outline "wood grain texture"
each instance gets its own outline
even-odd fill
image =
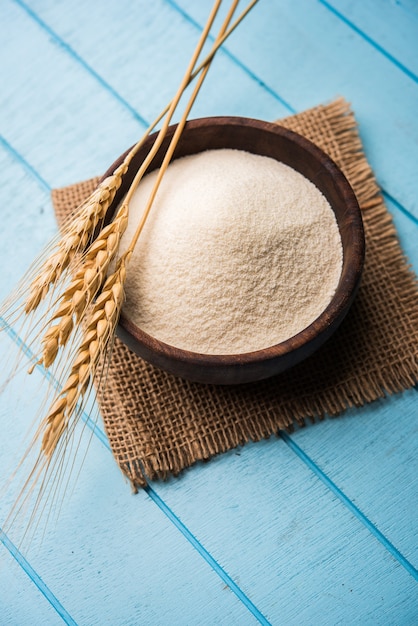
[[[413,496],[413,491],[416,487],[416,462],[414,452],[406,441],[416,441],[418,429],[416,421],[417,390],[412,390],[399,396],[386,399],[358,412],[349,411],[343,418],[326,422],[320,425],[317,432],[299,431],[293,438],[304,450],[327,474],[360,508],[411,562],[418,570],[418,548],[414,539],[415,531],[414,511],[416,511],[416,500]],[[353,422],[360,421],[362,442],[361,447],[357,444],[358,430]],[[410,497],[406,495],[408,491],[408,484],[412,485]]]
[[[52,526],[42,545],[34,545],[27,558],[78,624],[189,623],[254,624],[263,620],[248,609],[246,598],[273,624],[415,624],[417,612],[415,579],[284,442],[274,439],[234,451],[192,470],[165,485],[153,484],[153,492],[132,497],[117,471],[108,450],[95,437],[71,499],[66,502],[56,527]],[[186,17],[171,2],[91,2],[57,3],[50,0],[29,0],[30,13],[15,0],[5,0],[0,7],[1,134],[26,163],[1,143],[0,195],[4,224],[0,235],[3,296],[55,229],[47,189],[99,174],[143,132],[142,118],[150,119],[166,104],[198,36],[190,18],[204,20],[210,3],[181,0]],[[416,119],[417,85],[401,69],[319,2],[263,0],[226,46],[232,55],[224,54],[216,61],[195,111],[196,115],[237,115],[273,119],[342,94],[352,102],[369,157],[380,182],[404,209],[390,202],[403,246],[418,270],[417,226],[402,210],[418,213],[416,165],[418,125]],[[416,568],[416,392],[412,392],[295,433],[292,439]],[[362,4],[332,0],[334,6],[410,70],[414,59],[414,2],[380,2],[382,17]],[[26,447],[22,438],[33,418],[30,394],[36,393],[37,379],[19,378],[1,402],[2,427],[0,473],[7,477]],[[10,556],[1,548],[5,584],[0,585],[0,612],[6,624],[60,623],[25,573],[8,571]],[[244,596],[233,595],[215,565],[222,567]],[[2,521],[17,492],[12,490],[1,502]],[[1,355],[9,354],[2,341]]]
[[[324,623],[394,623],[400,615],[406,624],[412,623],[415,610],[413,595],[417,584],[367,532],[309,470],[281,441],[273,439],[259,444],[251,445],[232,452],[213,462],[186,473],[181,481],[172,481],[158,488],[159,492],[173,509],[182,509],[182,519],[217,558],[221,559],[229,571],[239,573],[241,588],[255,590],[258,607],[275,623],[297,624]],[[321,436],[321,425],[306,429],[317,441]],[[213,526],[222,525],[223,537]],[[383,497],[385,486],[381,484],[379,498]],[[392,583],[398,590],[392,595]],[[351,422],[351,429],[359,433]],[[193,505],[198,499],[199,509]],[[408,536],[410,529],[403,536]]]

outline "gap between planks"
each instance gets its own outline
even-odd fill
[[[55,595],[50,589],[24,556],[7,535],[0,527],[0,543],[2,543],[4,547],[15,560],[46,599],[68,626],[77,626],[77,624]]]
[[[335,8],[331,3],[326,0],[318,0],[320,4],[321,4],[353,31],[361,37],[370,45],[380,53],[417,84],[418,82],[418,76],[405,65],[398,60],[395,56],[390,53],[382,46],[361,29],[358,27],[342,13]]]

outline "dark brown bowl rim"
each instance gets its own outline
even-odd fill
[[[295,335],[282,342],[254,351],[235,354],[208,354],[191,351],[173,346],[153,337],[134,324],[121,313],[118,325],[123,329],[122,336],[128,334],[145,347],[148,352],[198,366],[205,366],[211,369],[220,366],[224,367],[253,364],[280,358],[303,347],[307,343],[320,336],[329,334],[331,328],[335,329],[345,316],[353,300],[361,279],[365,253],[365,240],[361,212],[355,195],[347,179],[335,162],[321,149],[305,137],[278,124],[253,118],[228,116],[193,118],[185,124],[188,131],[206,124],[221,128],[227,125],[248,125],[295,141],[304,150],[314,157],[327,170],[342,193],[346,202],[347,212],[351,215],[350,230],[356,242],[357,253],[343,282],[339,282],[335,294],[327,307],[311,324]],[[130,147],[112,164],[102,178],[102,180],[113,173],[131,149]],[[155,131],[147,138],[146,143],[152,144],[157,134]],[[173,132],[177,125],[173,125],[168,128]]]

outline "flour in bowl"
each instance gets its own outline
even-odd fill
[[[176,160],[167,169],[150,213],[129,264],[123,314],[148,334],[176,347],[206,354],[237,354],[269,347],[291,337],[305,328],[323,312],[334,295],[342,270],[342,244],[335,216],[327,200],[309,180],[291,168],[273,159],[238,150],[223,149],[203,152]],[[142,180],[131,201],[128,226],[121,243],[121,253],[128,248],[158,173],[153,171]]]

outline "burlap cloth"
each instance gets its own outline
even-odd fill
[[[262,382],[240,386],[211,386],[186,382],[146,364],[116,339],[105,390],[99,400],[106,430],[115,459],[134,486],[145,486],[147,479],[165,478],[171,474],[176,475],[184,468],[249,441],[268,437],[282,429],[291,429],[293,425],[337,415],[349,407],[359,406],[415,385],[418,379],[418,290],[416,278],[404,258],[391,218],[384,205],[372,172],[364,156],[354,117],[345,101],[340,99],[330,104],[321,106],[280,121],[283,125],[304,135],[318,145],[332,157],[345,173],[355,191],[362,210],[366,236],[366,263],[361,286],[353,307],[337,333],[313,356],[284,374]],[[51,192],[57,216],[60,222],[94,189],[97,178]]]

